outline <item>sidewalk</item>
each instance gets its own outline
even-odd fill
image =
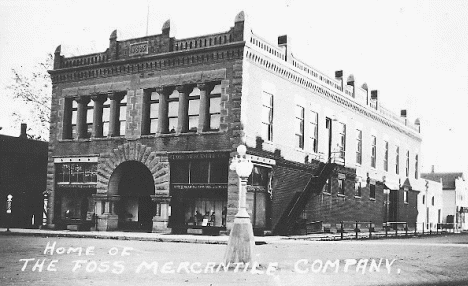
[[[164,242],[189,243],[214,244],[227,244],[229,236],[220,235],[218,236],[196,235],[188,235],[153,233],[132,232],[112,231],[105,232],[103,231],[82,231],[60,230],[34,229],[11,228],[9,233],[6,228],[0,228],[0,235],[40,236],[45,237],[62,237],[85,238],[103,239],[132,240]],[[278,243],[292,243],[302,241],[337,241],[341,240],[341,233],[319,233],[315,234],[286,236],[255,236],[256,245]],[[414,237],[415,232],[408,232],[407,237],[404,231],[399,231],[397,238]],[[354,232],[348,232],[343,234],[343,239],[349,240],[357,238]],[[372,238],[385,238],[385,231],[372,232]],[[369,233],[367,232],[360,232],[357,239],[369,239]],[[395,232],[388,232],[387,238],[395,238]],[[421,236],[421,233],[417,233],[416,236]],[[446,232],[442,233],[438,234],[451,234]],[[437,235],[434,231],[431,235]],[[423,235],[430,235],[427,232]]]

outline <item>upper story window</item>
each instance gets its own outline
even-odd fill
[[[432,204],[433,207],[435,203],[435,199],[433,195],[431,200],[433,201],[431,202]]]
[[[423,195],[422,198],[422,204],[425,204],[425,195]]]
[[[261,129],[262,138],[267,141],[273,141],[273,95],[269,93],[263,91],[262,96],[262,131]]]
[[[362,130],[356,129],[356,163],[358,164],[362,164]]]
[[[418,174],[419,176],[418,171],[418,163],[419,165],[418,160],[419,162],[418,154],[416,154],[415,159],[415,179],[418,179]]]
[[[86,110],[86,120],[87,132],[86,137],[89,138],[91,137],[93,130],[93,125],[94,105],[94,101],[91,100],[88,104]]]
[[[70,138],[76,138],[78,137],[77,128],[77,107],[78,105],[76,101],[74,100],[72,100],[72,108],[71,123],[72,137]]]
[[[372,135],[371,138],[371,167],[376,168],[376,151],[377,153],[376,146],[376,136]]]
[[[150,134],[156,134],[156,133],[158,129],[159,109],[159,94],[155,92],[152,92],[150,98],[150,103],[149,101],[150,107],[150,112],[149,116],[150,126]]]
[[[104,100],[103,107],[102,119],[103,137],[107,137],[109,133],[110,115],[110,99],[107,98],[105,102]]]
[[[389,149],[389,145],[388,141],[384,141],[384,158],[383,163],[384,171],[388,171],[388,163]]]
[[[168,128],[170,133],[174,133],[177,131],[178,123],[178,119],[179,99],[179,94],[177,90],[175,90],[169,95],[168,100],[168,124],[169,122]]]
[[[399,146],[396,146],[395,153],[395,170],[396,174],[399,174],[399,168],[400,170],[399,166],[400,158]]]
[[[210,94],[209,99],[209,109],[210,119],[209,117],[210,123],[210,130],[219,130],[220,125],[221,103],[221,85],[216,85]]]
[[[125,135],[126,125],[127,105],[127,96],[124,96],[118,105],[119,111],[119,117],[118,121],[119,127],[119,134],[115,134],[118,135]]]
[[[318,151],[318,113],[313,111],[311,111],[310,124],[310,136],[311,142],[312,152],[317,153]]]
[[[295,129],[296,127],[295,136],[295,147],[298,148],[303,149],[304,147],[304,109],[302,106],[296,105],[295,112]]]
[[[409,190],[406,188],[405,188],[403,193],[404,195],[404,203],[408,203],[408,198]]]
[[[340,158],[344,160],[345,159],[346,143],[346,124],[340,122],[339,121],[337,125],[338,131],[338,151],[337,149]]]
[[[406,177],[409,177],[409,169],[410,165],[409,160],[410,162],[410,156],[409,151],[407,151],[406,156]]]
[[[199,89],[195,87],[188,97],[188,108],[189,132],[196,132],[198,128],[199,119],[200,101],[200,91]]]

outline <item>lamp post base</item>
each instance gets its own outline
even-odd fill
[[[224,260],[226,265],[236,263],[247,263],[252,262],[253,256],[253,251],[255,243],[254,238],[253,232],[253,228],[251,223],[250,218],[240,217],[236,217],[234,220],[233,226],[231,230],[228,242],[228,245]]]

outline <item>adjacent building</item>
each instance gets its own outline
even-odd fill
[[[280,36],[277,43],[270,43],[252,32],[242,11],[236,16],[233,27],[222,33],[179,39],[172,36],[170,20],[163,25],[161,34],[119,41],[115,30],[110,36],[108,49],[104,52],[74,57],[63,57],[60,45],[55,52],[54,68],[50,72],[53,84],[50,145],[47,188],[51,190],[48,222],[50,227],[108,230],[170,231],[177,233],[229,230],[238,206],[238,179],[236,173],[228,168],[238,144],[245,144],[254,164],[253,172],[248,181],[248,209],[256,233],[272,232],[282,234],[292,233],[305,225],[330,225],[332,229],[341,221],[370,221],[381,227],[383,220],[416,222],[419,179],[420,145],[419,120],[410,123],[405,109],[397,116],[379,103],[379,91],[369,89],[367,84],[358,85],[352,75],[337,70],[334,76],[328,76],[294,57],[288,36]],[[384,189],[390,190],[387,204]]]
[[[19,137],[14,137],[0,134],[0,226],[5,227],[9,226],[12,227],[25,228],[38,227],[42,225],[44,217],[43,206],[43,195],[46,194],[46,180],[47,166],[48,142],[32,140],[27,138],[26,129],[27,125],[21,124],[21,133]],[[11,203],[7,203],[7,196],[12,195]],[[7,209],[11,209],[11,213],[7,214]]]
[[[440,217],[440,222],[447,225],[460,230],[468,230],[468,224],[465,217],[468,210],[468,183],[467,183],[463,172],[434,172],[434,167],[431,173],[424,173],[420,175],[426,179],[441,182],[443,196],[442,209]]]
[[[443,221],[442,212],[444,204],[444,194],[442,186],[442,182],[438,181],[425,180],[425,188],[421,190],[418,196],[418,215],[417,220],[418,226],[418,230],[421,231],[424,229],[426,231],[437,231],[437,227],[444,222]]]

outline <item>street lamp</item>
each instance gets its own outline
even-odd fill
[[[386,196],[385,203],[385,220],[384,218],[385,224],[385,229],[386,233],[388,229],[388,225],[387,225],[389,214],[388,215],[389,209],[389,199],[390,189],[386,188],[384,188],[383,191]]]
[[[229,263],[243,263],[245,264],[251,262],[253,255],[254,241],[253,230],[249,215],[246,209],[246,190],[247,180],[251,173],[253,168],[253,165],[248,154],[246,156],[246,148],[243,144],[237,147],[237,154],[232,160],[230,167],[231,170],[235,170],[239,178],[239,194],[238,211],[235,217],[233,226],[230,233],[227,250],[225,254],[225,264],[229,266]]]
[[[7,226],[7,232],[10,232],[10,230],[11,215],[12,197],[13,197],[11,194],[7,195],[6,207],[6,211],[8,219]]]

